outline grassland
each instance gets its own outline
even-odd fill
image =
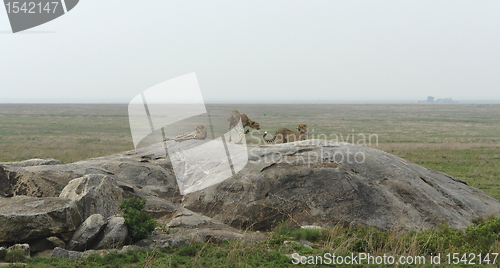
[[[258,104],[220,105],[208,105],[208,111],[228,111],[235,109],[245,113],[252,119],[260,123],[262,129],[254,136],[260,138],[264,131],[272,132],[283,127],[294,129],[298,123],[308,123],[311,135],[325,134],[330,138],[355,138],[354,143],[360,143],[363,135],[375,134],[379,139],[365,145],[380,149],[419,164],[454,176],[500,199],[500,105],[460,104],[456,105],[422,104],[306,104],[284,105]],[[374,254],[415,255],[428,255],[433,252],[500,252],[500,221],[480,221],[471,225],[469,233],[442,227],[434,230],[404,233],[384,232],[369,228],[347,229],[341,226],[310,234],[281,227],[270,234],[266,242],[253,246],[239,243],[209,244],[193,244],[187,247],[175,250],[133,252],[125,255],[110,254],[105,257],[93,256],[85,260],[35,259],[28,261],[28,267],[148,267],[243,267],[280,267],[293,266],[284,254],[298,253],[302,255],[322,254],[326,251],[347,254],[351,252],[365,252]],[[0,109],[0,161],[17,161],[32,158],[56,158],[67,163],[133,149],[127,114],[127,105],[13,105],[1,104]],[[216,129],[222,131],[225,127],[225,113],[215,112],[211,114]],[[312,242],[313,249],[294,244],[282,245],[284,240],[298,240],[306,238]],[[247,135],[247,143],[257,143],[259,140]]]
[[[350,140],[354,137],[354,143],[362,143],[363,137],[358,134],[377,135],[378,143],[374,137],[369,145],[366,137],[366,145],[377,148],[430,168],[452,175],[500,199],[500,105],[460,104],[456,105],[434,104],[299,104],[290,105],[280,104],[251,104],[217,105],[207,105],[208,111],[218,111],[212,113],[212,121],[216,129],[223,132],[226,128],[226,114],[233,109],[246,113],[250,118],[260,123],[262,129],[253,136],[247,135],[247,143],[256,143],[264,131],[273,132],[279,128],[286,127],[294,130],[299,123],[308,123],[311,135],[326,134],[329,139]],[[1,104],[0,109],[0,162],[17,161],[33,158],[55,158],[67,163],[133,149],[126,104],[61,104],[57,105],[45,104]],[[180,133],[191,130],[192,126],[186,126]]]
[[[55,158],[67,163],[94,157],[108,155],[117,152],[133,149],[127,114],[127,105],[70,105],[32,104],[26,105],[0,104],[0,162],[25,160],[32,158]]]

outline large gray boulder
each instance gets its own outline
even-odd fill
[[[128,230],[123,217],[112,217],[109,221],[105,228],[101,238],[99,240],[96,249],[117,248],[123,246],[128,235]]]
[[[119,212],[119,207],[122,200],[122,194],[123,190],[117,186],[116,180],[106,175],[98,174],[90,174],[82,177],[71,180],[65,188],[61,191],[60,197],[75,200],[78,204],[82,212],[82,215],[85,219],[94,214],[101,214],[105,219]]]
[[[318,141],[306,141],[296,143],[262,147],[249,147],[249,161],[245,168],[231,178],[223,182],[185,196],[183,205],[188,209],[222,221],[234,227],[242,229],[265,230],[278,225],[282,220],[286,220],[292,224],[299,225],[317,224],[325,226],[340,224],[359,224],[373,226],[386,230],[393,228],[428,228],[438,226],[442,219],[452,227],[465,228],[473,217],[485,217],[500,211],[500,202],[482,191],[469,186],[465,182],[445,174],[418,165],[376,149],[344,143],[336,145],[322,143]]]
[[[83,251],[89,248],[92,243],[102,230],[106,223],[104,217],[100,214],[95,214],[88,217],[76,231],[74,234],[67,247],[68,250],[79,251]]]
[[[39,198],[23,196],[16,196],[11,198],[6,198],[0,199],[0,242],[8,242],[25,241],[43,237],[47,237],[61,233],[70,232],[76,230],[83,220],[77,205],[73,200],[62,198],[52,198],[54,197]]]
[[[156,160],[151,160],[150,156],[146,157],[132,152],[124,152],[126,153],[113,155],[106,157],[91,159],[74,163],[80,166],[85,166],[105,170],[111,173],[116,180],[134,186],[128,188],[143,198],[147,196],[154,196],[171,200],[174,198],[180,201],[181,197],[177,185],[176,179],[169,159],[153,157]],[[141,188],[141,192],[136,192],[137,188]],[[163,153],[166,151],[162,149]]]

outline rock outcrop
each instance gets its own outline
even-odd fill
[[[298,226],[316,223],[325,226],[340,224],[360,224],[374,226],[384,230],[395,228],[428,228],[438,226],[442,219],[452,227],[465,228],[473,217],[485,217],[500,211],[500,202],[484,192],[469,186],[465,182],[442,173],[434,171],[376,149],[348,144],[312,146],[312,141],[289,144],[250,148],[249,164],[235,176],[219,184],[185,196],[183,204],[186,208],[210,217],[215,217],[232,226],[240,229],[265,230],[278,225],[283,219]]]
[[[25,241],[45,237],[49,237],[60,233],[64,233],[76,230],[83,220],[76,203],[70,199],[58,198],[39,198],[23,196],[16,196],[16,197],[0,199],[0,242],[8,242]]]
[[[95,174],[92,174],[71,180],[68,184],[62,191],[60,195],[61,198],[67,198],[76,201],[82,212],[82,217],[85,219],[94,214],[100,214],[105,218],[107,218],[117,213],[118,213],[120,204],[122,199],[122,194],[123,190],[117,186],[115,179],[105,175]]]
[[[359,224],[373,226],[386,230],[436,227],[443,220],[452,227],[463,228],[469,225],[472,218],[488,216],[500,212],[500,202],[484,192],[469,186],[459,179],[418,165],[376,149],[343,143],[332,144],[314,140],[308,140],[289,144],[262,146],[248,146],[248,162],[242,170],[225,181],[183,196],[179,194],[171,161],[164,157],[165,148],[156,145],[143,149],[67,164],[60,163],[35,165],[3,163],[0,168],[0,242],[30,242],[36,252],[57,246],[53,253],[77,259],[88,254],[64,249],[66,240],[68,249],[83,250],[90,248],[112,248],[122,246],[127,236],[127,228],[122,217],[117,216],[122,198],[140,197],[147,200],[145,209],[166,228],[175,229],[171,234],[158,231],[150,238],[137,242],[138,246],[149,248],[186,245],[191,240],[218,243],[224,240],[262,241],[265,236],[245,233],[241,230],[269,230],[284,220],[293,225],[300,226],[308,225],[323,226]],[[231,153],[231,157],[242,157]]]

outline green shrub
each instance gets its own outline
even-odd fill
[[[25,259],[25,257],[23,249],[19,247],[16,248],[8,251],[5,257],[5,260],[8,262],[14,263],[15,262],[23,262]]]
[[[197,255],[198,250],[195,245],[188,245],[190,246],[185,246],[178,249],[177,253],[180,256],[189,256],[193,257]]]
[[[295,230],[291,230],[290,235],[296,239],[297,240],[307,240],[311,242],[315,242],[320,239],[321,234],[321,230],[319,229],[293,229]]]
[[[123,200],[120,206],[120,210],[124,212],[123,216],[126,224],[128,228],[130,237],[134,242],[145,238],[154,230],[157,225],[156,221],[152,220],[151,215],[144,211],[146,200],[138,198],[131,198],[133,199]]]
[[[278,228],[275,233],[278,237],[277,238],[281,237],[282,238],[288,237],[292,237],[297,240],[307,240],[311,242],[315,242],[321,239],[325,238],[323,233],[321,229],[309,228],[305,229],[299,228],[292,228],[287,224],[283,222],[278,226]]]
[[[470,252],[479,252],[484,254],[489,252],[494,243],[500,238],[500,218],[490,217],[485,220],[481,218],[476,219],[472,221],[472,224],[468,226],[465,230],[465,242],[462,250]]]

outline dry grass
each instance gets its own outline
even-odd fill
[[[93,157],[104,156],[113,153],[133,149],[127,115],[126,105],[11,105],[1,104],[0,109],[0,162],[19,161],[34,158],[54,158],[68,163]]]

